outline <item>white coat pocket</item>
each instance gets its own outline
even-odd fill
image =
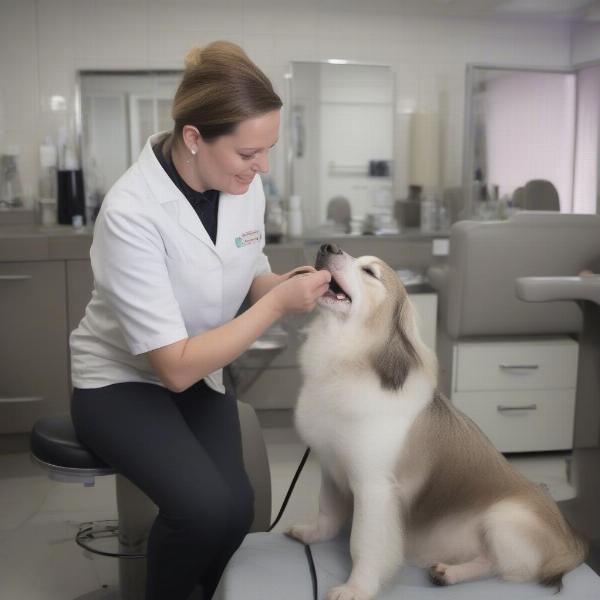
[[[174,294],[179,304],[188,333],[190,337],[207,330],[217,327],[222,323],[223,313],[223,271],[218,257],[207,260],[175,260],[166,256],[165,260]]]

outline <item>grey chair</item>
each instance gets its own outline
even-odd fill
[[[346,233],[350,231],[351,211],[351,206],[349,200],[343,196],[335,196],[328,201],[327,208],[327,220],[333,222],[342,229],[342,231]]]
[[[448,223],[450,225],[464,218],[468,218],[465,214],[467,209],[467,205],[465,197],[465,193],[462,187],[450,187],[443,190],[443,204],[446,208],[448,216]]]
[[[559,195],[554,185],[549,180],[530,180],[525,185],[523,191],[523,201],[522,208],[526,210],[560,211]]]
[[[33,427],[30,438],[30,449],[33,460],[43,468],[51,479],[71,483],[82,483],[86,486],[94,485],[94,477],[115,474],[114,470],[95,456],[81,444],[77,438],[69,415],[60,415],[39,419]],[[271,484],[267,453],[259,423],[253,408],[247,404],[238,402],[242,439],[244,464],[255,493],[255,516],[251,531],[266,531],[270,525],[271,507]],[[121,475],[116,473],[116,485],[118,520],[119,554],[143,556],[146,550],[147,537],[158,510],[155,504],[134,485]],[[135,559],[119,558],[119,589],[87,594],[79,599],[110,600],[143,600],[145,593],[146,561],[144,557]]]
[[[517,277],[530,276],[575,275],[585,267],[589,258],[600,246],[600,216],[522,211],[505,221],[459,221],[451,227],[448,263],[443,267],[433,267],[428,270],[430,281],[439,293],[440,328],[454,339],[471,336],[574,333],[581,329],[581,315],[576,306],[568,301],[534,306],[519,300],[514,293],[514,283]]]
[[[524,207],[524,187],[522,186],[517,188],[516,188],[513,194],[512,200],[513,204],[516,208],[523,209]]]
[[[544,385],[536,385],[535,378],[544,375],[543,365],[539,368],[539,346],[547,338],[547,351],[556,354],[562,352],[569,339],[581,331],[582,321],[581,312],[573,302],[534,304],[524,302],[515,295],[516,278],[530,276],[574,276],[585,267],[590,256],[600,252],[600,216],[525,211],[514,214],[508,221],[460,221],[451,227],[448,265],[428,269],[430,283],[438,292],[438,321],[437,350],[440,368],[440,385],[445,394],[478,423],[499,449],[506,452],[567,449],[572,447],[572,431],[567,430],[567,423],[574,420],[576,396],[576,346],[567,359],[575,362],[570,372],[571,381],[568,385],[552,372],[556,364],[564,367],[562,355],[545,372],[551,382],[544,380]],[[538,422],[532,419],[538,439],[531,438],[525,419],[516,420],[517,412],[505,413],[503,420],[498,413],[508,397],[515,399],[514,405],[531,406],[539,416]],[[477,385],[471,385],[475,376],[470,372],[482,367],[477,352],[482,349],[498,356],[504,352],[504,359],[484,365],[489,371],[489,378],[481,371]],[[534,396],[534,388],[547,389],[556,404],[546,409]],[[491,404],[494,393],[498,401],[483,414],[483,398]],[[544,429],[550,424],[556,434],[556,442]],[[469,375],[470,382],[461,385],[461,375]],[[531,368],[530,377],[525,376],[528,364]],[[546,436],[548,445],[544,447],[542,436]],[[522,358],[527,343],[527,359]],[[524,428],[519,434],[515,426]]]

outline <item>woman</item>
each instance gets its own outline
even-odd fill
[[[173,102],[174,131],[150,137],[137,162],[119,179],[107,194],[96,222],[91,254],[95,288],[84,318],[71,336],[73,393],[71,411],[77,434],[88,448],[143,490],[160,508],[148,540],[147,600],[184,600],[198,584],[202,586],[205,598],[211,598],[225,565],[249,529],[253,518],[253,493],[243,465],[236,399],[222,385],[222,368],[239,356],[271,325],[286,313],[310,311],[328,286],[329,274],[306,267],[302,276],[272,274],[264,253],[264,195],[258,173],[268,171],[268,151],[277,142],[281,102],[266,77],[237,45],[219,41],[189,53],[184,75]],[[234,317],[248,292],[252,305],[242,315]]]

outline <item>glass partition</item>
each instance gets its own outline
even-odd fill
[[[573,178],[575,161],[576,93],[576,73],[563,71],[540,71],[472,66],[467,71],[467,108],[463,186],[466,203],[464,216],[479,218],[502,218],[504,212],[512,207],[530,209],[573,211]]]
[[[289,192],[302,206],[305,233],[345,233],[370,226],[380,232],[397,231],[393,211],[393,179],[392,175],[394,136],[394,76],[389,66],[356,64],[343,61],[323,62],[292,62],[289,119]]]

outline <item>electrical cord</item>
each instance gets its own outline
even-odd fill
[[[310,447],[307,447],[289,487],[276,519],[270,526],[267,531],[269,532],[277,525],[283,514],[300,475],[304,467],[310,453]],[[318,583],[316,569],[314,562],[310,545],[304,544],[305,553],[308,561],[312,584],[313,592],[313,600],[318,600]]]

